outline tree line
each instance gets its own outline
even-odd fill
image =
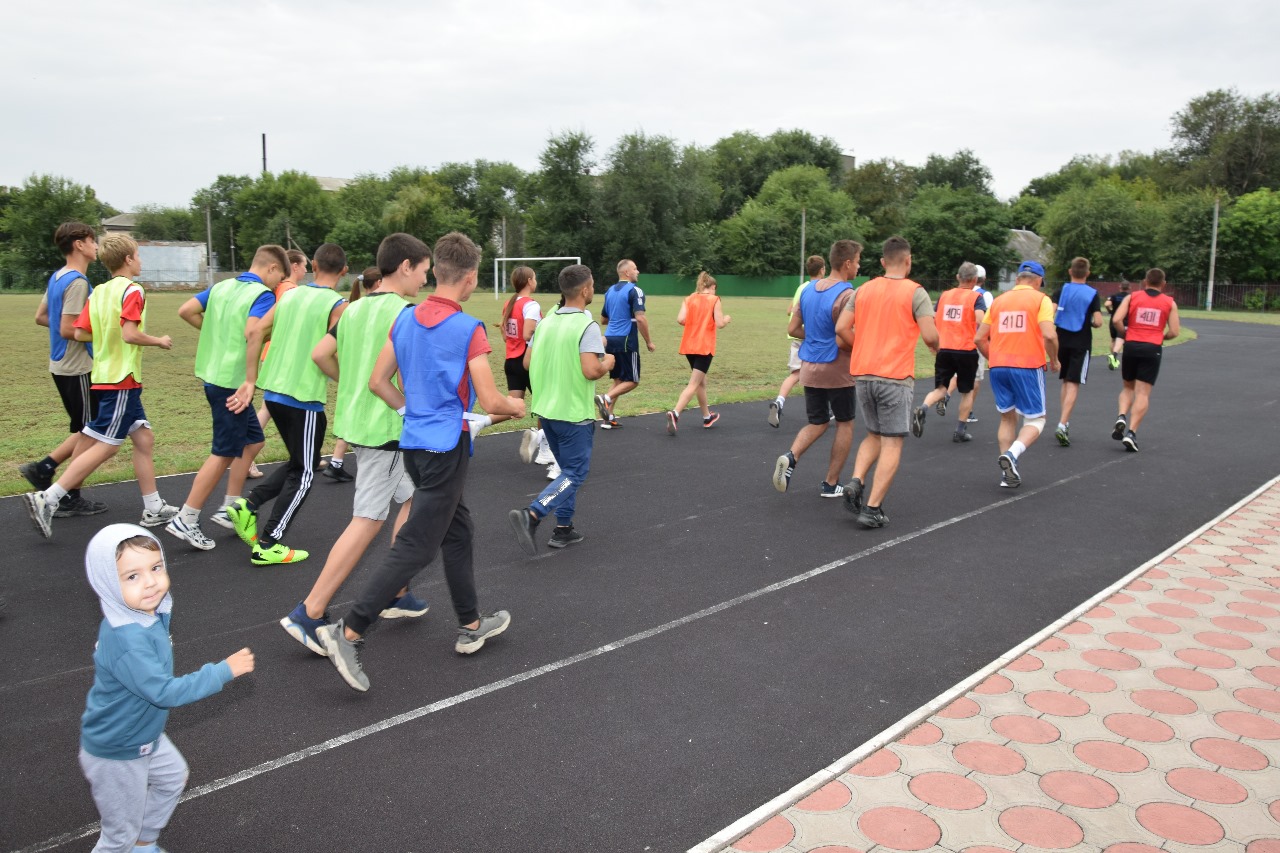
[[[913,165],[889,158],[853,163],[833,139],[797,129],[761,135],[741,130],[705,148],[642,132],[627,134],[606,150],[584,132],[563,132],[549,138],[532,172],[505,162],[448,163],[437,168],[397,167],[386,174],[359,174],[338,192],[326,192],[313,177],[292,170],[253,177],[224,175],[196,192],[187,207],[142,206],[133,232],[139,239],[205,241],[208,227],[221,269],[237,268],[259,243],[288,243],[309,252],[325,241],[343,245],[354,269],[370,264],[381,236],[397,229],[430,237],[454,229],[470,234],[493,256],[579,256],[603,277],[622,256],[635,259],[643,271],[692,275],[702,270],[762,276],[800,273],[802,216],[807,251],[821,253],[836,238],[851,237],[873,248],[895,232],[912,241],[915,278],[948,279],[964,259],[998,270],[1016,261],[1006,247],[1011,227],[1036,231],[1052,246],[1051,266],[1058,275],[1075,255],[1088,256],[1098,278],[1138,280],[1150,265],[1162,266],[1176,282],[1207,280],[1214,203],[1222,209],[1216,272],[1219,281],[1280,281],[1280,97],[1273,93],[1252,97],[1221,89],[1193,99],[1170,119],[1170,146],[1156,151],[1076,156],[1054,173],[1035,178],[1016,197],[1002,201],[991,191],[992,172],[967,148]],[[36,175],[17,188],[0,188],[0,270],[49,270],[62,263],[49,238],[58,222],[76,218],[93,224],[116,212],[89,188],[58,176]]]

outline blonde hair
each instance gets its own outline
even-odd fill
[[[715,278],[705,271],[701,271],[697,277],[695,292],[700,293],[708,292],[715,287],[717,283]]]
[[[123,268],[126,258],[137,254],[138,248],[137,242],[126,234],[112,233],[104,237],[99,247],[99,259],[110,273],[114,273]]]

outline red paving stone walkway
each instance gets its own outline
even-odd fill
[[[820,851],[826,853],[935,850],[962,853],[1056,850],[1138,853],[1200,850],[1280,853],[1280,490],[1275,482],[1089,609],[901,735],[792,804],[754,816],[759,825],[727,847],[699,846],[747,853]]]

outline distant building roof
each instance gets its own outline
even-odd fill
[[[104,230],[117,232],[128,231],[137,226],[138,214],[130,212],[116,215],[102,220],[101,224]]]
[[[329,177],[315,177],[315,179],[323,191],[336,192],[342,189],[350,183],[352,179]]]
[[[1010,229],[1010,236],[1007,244],[1010,250],[1021,260],[1034,260],[1043,264],[1048,262],[1050,247],[1041,236],[1029,230],[1017,229]]]

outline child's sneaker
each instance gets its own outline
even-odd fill
[[[300,602],[287,616],[280,620],[279,624],[285,629],[288,634],[311,651],[320,656],[329,656],[320,642],[316,632],[320,628],[330,624],[327,618],[313,619],[307,615],[304,603]]]
[[[48,499],[44,492],[33,492],[22,495],[29,515],[36,528],[46,540],[50,540],[52,536],[52,522],[57,504]]]
[[[323,475],[332,480],[339,483],[346,483],[354,481],[355,477],[345,470],[345,465],[339,465],[335,464],[331,461],[328,467],[323,471]]]
[[[711,412],[708,416],[703,419],[703,423],[702,425],[704,429],[708,429],[714,426],[714,425],[719,419],[721,415],[717,412]]]
[[[518,453],[520,460],[526,464],[531,464],[534,460],[535,454],[540,448],[540,437],[536,428],[529,428],[522,432]]]
[[[370,684],[369,680],[363,672],[360,657],[363,646],[363,640],[352,641],[345,638],[345,624],[340,619],[336,624],[326,625],[316,628],[316,636],[325,652],[345,682],[354,689],[361,691],[368,691]]]
[[[380,618],[415,618],[425,615],[429,609],[428,603],[416,597],[411,592],[407,592],[402,596],[398,597],[386,608],[380,612]]]
[[[783,493],[787,491],[790,479],[794,471],[796,463],[795,457],[789,451],[776,459],[772,481],[776,490]]]
[[[229,504],[221,507],[216,511],[210,515],[210,521],[220,526],[230,530],[235,530],[235,525],[227,513],[230,506]]]
[[[500,610],[490,615],[482,615],[479,620],[479,625],[474,629],[459,627],[455,647],[455,651],[461,654],[471,654],[479,650],[485,644],[486,640],[503,633],[509,626],[511,619],[510,614],[504,610]]]
[[[19,466],[19,473],[38,491],[46,491],[52,486],[53,480],[52,476],[57,468],[46,470],[37,462],[27,462]]]
[[[548,465],[556,461],[550,449],[549,445],[544,439],[540,438],[538,449],[533,461],[534,464],[543,465]]]
[[[567,526],[556,526],[551,537],[548,542],[549,546],[555,548],[563,548],[582,541],[586,537],[579,532],[571,524]]]
[[[257,542],[256,512],[249,509],[246,498],[239,498],[227,507],[225,512],[239,538],[247,545],[253,546]]]
[[[553,481],[557,479],[562,475],[562,471],[559,465],[553,458],[546,470],[546,477],[548,481]]]
[[[782,409],[775,400],[769,404],[770,410],[768,414],[767,421],[772,428],[779,428],[782,415]]]
[[[65,495],[54,510],[54,518],[79,517],[96,515],[106,512],[108,508],[105,503],[88,499],[80,495]]]
[[[291,549],[279,542],[267,548],[263,548],[256,542],[251,548],[251,562],[255,565],[276,565],[297,563],[305,560],[310,556],[308,551]]]
[[[190,525],[186,524],[180,514],[169,521],[164,530],[174,536],[187,542],[194,547],[201,550],[210,550],[214,548],[216,543],[205,535],[198,524]]]
[[[1120,367],[1119,360],[1115,354],[1113,353],[1108,355],[1108,369],[1114,371]]]
[[[144,509],[140,522],[141,526],[150,528],[160,526],[167,523],[178,515],[181,510],[164,502],[158,511],[154,512]]]
[[[667,434],[673,436],[677,434],[678,428],[678,416],[673,410],[669,410],[665,413],[666,421],[666,428]]]

